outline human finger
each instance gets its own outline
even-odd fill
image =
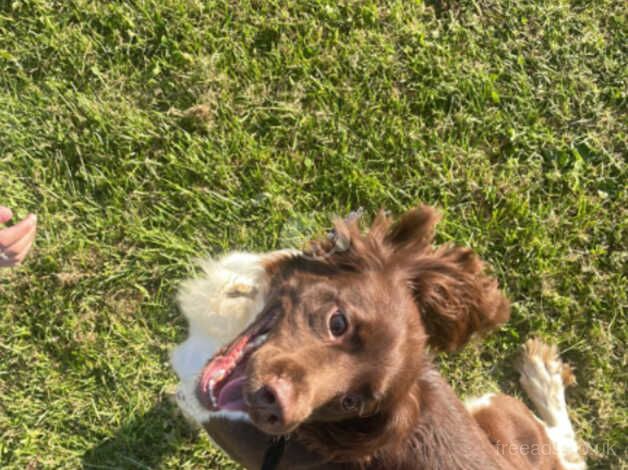
[[[18,258],[23,252],[25,255],[25,248],[32,244],[36,234],[36,228],[34,225],[24,236],[11,245],[3,249],[4,255],[9,258]]]
[[[15,225],[11,227],[0,230],[0,250],[4,250],[28,234],[36,228],[36,216],[33,214],[29,214],[26,218]]]
[[[7,207],[1,206],[0,207],[0,224],[4,224],[5,223],[11,219],[13,215],[11,209]]]
[[[35,239],[34,235],[30,240],[29,242],[15,258],[14,257],[15,264],[20,264],[26,257],[30,251],[34,243]]]

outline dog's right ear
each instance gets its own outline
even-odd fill
[[[429,338],[428,343],[437,350],[452,351],[460,349],[474,333],[483,334],[509,319],[509,303],[498,288],[497,280],[485,273],[484,264],[471,249],[452,246],[432,247],[434,229],[440,217],[437,211],[430,207],[422,206],[403,215],[397,224],[393,225],[384,239],[394,249],[395,263],[403,269],[405,278],[411,290]]]
[[[441,219],[441,214],[434,208],[426,205],[423,205],[405,212],[396,223],[392,225],[385,237],[385,241],[388,245],[392,246],[396,253],[409,249],[415,252],[423,250],[429,247],[433,240],[435,227]]]

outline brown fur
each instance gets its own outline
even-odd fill
[[[522,402],[506,395],[498,394],[492,398],[491,405],[480,409],[472,413],[473,417],[485,433],[493,446],[517,468],[521,469],[532,468],[540,470],[549,470],[561,468],[551,442],[548,437],[542,424],[532,418],[529,411]]]
[[[253,424],[268,434],[292,434],[296,442],[330,462],[337,462],[352,468],[387,469],[464,469],[557,468],[555,460],[547,461],[542,457],[496,452],[495,442],[549,443],[544,431],[524,405],[509,397],[500,398],[509,409],[502,414],[490,410],[480,411],[472,418],[433,366],[429,350],[452,351],[461,348],[473,334],[484,334],[509,319],[509,304],[498,288],[497,281],[486,273],[482,261],[469,249],[451,246],[432,247],[433,233],[439,217],[434,209],[423,206],[405,214],[395,225],[381,212],[365,235],[361,233],[357,221],[336,221],[336,239],[314,243],[310,251],[303,256],[274,261],[266,266],[273,279],[266,309],[280,313],[267,341],[248,362],[246,395]],[[329,315],[340,308],[349,318],[350,329],[339,339],[329,334]],[[345,396],[359,397],[357,409],[345,410],[342,405]],[[271,400],[262,401],[264,390],[273,390]]]

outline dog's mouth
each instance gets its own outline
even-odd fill
[[[219,350],[208,362],[202,370],[197,390],[198,397],[202,404],[211,411],[239,411],[248,413],[247,405],[244,399],[244,388],[247,379],[246,372],[247,363],[254,351],[264,344],[274,323],[276,315],[262,312],[256,321],[230,343]]]

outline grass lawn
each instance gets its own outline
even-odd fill
[[[627,128],[628,40],[625,3],[607,0],[408,0],[395,2],[150,0],[133,2],[0,0],[0,202],[23,214],[37,212],[40,226],[36,248],[21,269],[0,271],[0,468],[237,468],[202,436],[187,427],[167,398],[177,380],[168,365],[168,351],[185,336],[185,325],[172,300],[179,280],[191,274],[195,257],[236,248],[259,250],[296,246],[329,227],[329,217],[362,207],[370,214],[382,206],[398,213],[421,201],[441,207],[445,215],[437,239],[473,246],[491,263],[513,303],[512,319],[504,330],[452,357],[442,358],[442,369],[462,396],[498,389],[521,395],[512,365],[522,341],[536,335],[558,344],[564,357],[575,366],[578,383],[567,395],[578,435],[588,444],[591,469],[627,468],[626,353]]]

